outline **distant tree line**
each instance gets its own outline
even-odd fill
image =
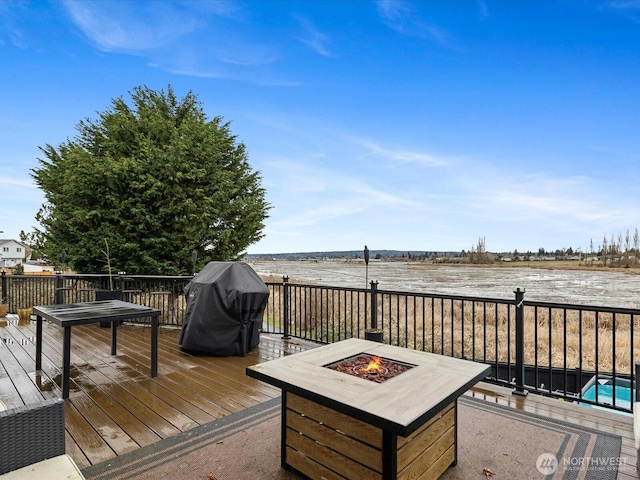
[[[637,227],[633,233],[629,230],[608,236],[604,235],[601,244],[596,247],[591,239],[588,252],[583,252],[581,248],[563,248],[549,251],[541,246],[536,253],[529,251],[520,254],[517,249],[512,252],[502,252],[494,253],[487,250],[485,236],[479,237],[478,242],[467,251],[463,250],[459,253],[451,253],[439,255],[435,252],[418,255],[407,254],[406,258],[410,260],[428,260],[447,263],[489,264],[499,261],[562,260],[576,260],[583,261],[585,265],[600,265],[604,267],[610,267],[627,268],[640,266],[640,234]]]
[[[475,264],[489,264],[499,261],[527,261],[572,260],[580,261],[587,265],[596,265],[621,268],[640,267],[640,234],[636,228],[633,233],[629,230],[617,235],[604,236],[601,244],[596,247],[591,239],[589,249],[585,252],[580,247],[576,248],[571,247],[547,250],[543,246],[534,251],[519,252],[516,248],[513,252],[488,252],[485,236],[480,236],[476,244],[471,246],[468,251],[464,250],[459,252],[423,251],[371,250],[371,258],[376,260],[397,261],[428,261],[440,263]],[[345,259],[362,260],[362,251],[334,251],[326,252],[283,254],[248,255],[244,258],[254,259],[273,260]]]
[[[589,254],[590,262],[597,258],[601,261],[603,266],[620,267],[629,267],[638,265],[638,258],[640,250],[640,235],[636,227],[632,236],[631,231],[627,229],[625,233],[619,232],[617,236],[612,233],[610,237],[605,234],[601,243],[596,249],[592,240],[590,241]]]

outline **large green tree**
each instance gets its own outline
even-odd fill
[[[166,92],[137,86],[130,93],[130,103],[119,97],[95,119],[86,119],[78,123],[76,136],[55,147],[49,144],[40,148],[45,158],[30,172],[46,199],[37,216],[41,227],[35,231],[40,248],[52,260],[58,259],[62,250],[66,251],[66,263],[79,272],[101,272],[105,270],[105,245],[109,247],[111,266],[131,274],[179,274],[193,271],[192,250],[198,251],[199,265],[212,260],[233,260],[242,255],[247,247],[260,239],[269,208],[259,174],[250,167],[245,145],[237,140],[221,117],[208,119],[197,96],[190,92],[183,99],[177,99],[170,85]]]

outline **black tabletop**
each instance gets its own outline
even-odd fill
[[[101,321],[124,320],[149,316],[159,316],[160,310],[145,306],[118,300],[105,300],[103,301],[85,302],[65,304],[59,304],[33,307],[33,314],[40,316],[61,326],[86,324]]]

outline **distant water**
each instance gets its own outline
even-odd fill
[[[378,289],[428,293],[433,293],[511,299],[516,288],[525,288],[525,299],[540,301],[625,308],[640,308],[640,275],[623,273],[580,270],[559,270],[519,267],[469,267],[423,264],[412,262],[383,262],[371,261],[367,271],[364,262],[328,261],[254,261],[249,262],[257,273],[265,275],[288,276],[293,279],[331,286],[365,288],[369,280],[378,281]]]

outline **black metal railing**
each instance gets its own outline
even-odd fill
[[[635,360],[640,358],[640,342],[636,341],[640,310],[527,301],[524,290],[516,289],[512,298],[503,299],[381,290],[376,282],[371,282],[370,288],[348,288],[292,283],[284,276],[282,282],[267,282],[270,294],[263,318],[261,331],[323,343],[330,343],[349,338],[365,338],[373,330],[381,331],[384,343],[485,363],[491,365],[490,381],[510,387],[515,394],[525,395],[530,392],[566,399],[589,405],[605,406],[630,413],[635,397]],[[110,278],[105,275],[59,275],[42,277],[3,275],[1,292],[11,311],[35,305],[94,300],[96,290],[110,288]],[[119,274],[112,277],[113,287],[122,291],[123,299],[161,309],[161,324],[181,326],[186,304],[182,289],[194,277],[136,276]]]
[[[513,299],[503,299],[380,290],[374,281],[369,289],[347,288],[289,283],[285,276],[282,283],[268,283],[271,294],[263,321],[263,331],[282,334],[321,343],[330,343],[351,337],[366,338],[367,330],[375,329],[383,331],[384,342],[393,345],[486,363],[492,366],[490,381],[512,388],[515,394],[525,395],[531,392],[578,402],[587,405],[599,405],[626,412],[631,411],[634,396],[635,359],[640,358],[640,342],[636,341],[640,319],[640,309],[618,308],[526,301],[524,290],[515,289]]]
[[[37,305],[91,301],[96,300],[96,292],[100,290],[121,290],[123,300],[160,309],[162,313],[160,319],[161,324],[181,326],[186,306],[183,289],[193,276],[158,276],[128,275],[122,272],[112,276],[101,274],[60,274],[44,276],[20,275],[6,275],[3,271],[0,291],[10,313],[14,313],[20,308],[27,308]]]

